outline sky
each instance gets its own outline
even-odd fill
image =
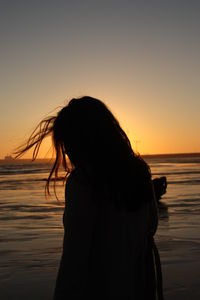
[[[117,118],[130,139],[134,150],[144,154],[200,152],[200,56],[200,1],[188,0],[139,1],[129,0],[100,0],[42,1],[0,0],[0,34],[1,38],[0,59],[0,158],[11,154],[16,147],[26,140],[39,121],[49,114],[54,114],[73,97],[88,95],[101,99],[105,102]],[[40,158],[49,156],[50,138],[40,151]],[[32,153],[28,153],[25,157],[30,157]]]

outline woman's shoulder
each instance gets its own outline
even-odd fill
[[[91,213],[92,214],[93,214],[96,208],[95,209],[94,195],[92,187],[89,183],[87,179],[87,178],[82,170],[77,169],[72,171],[70,175],[69,175],[66,183],[65,196],[65,203],[67,210],[68,214],[73,211],[74,214],[83,214],[87,215]]]
[[[91,198],[93,194],[93,189],[92,185],[89,180],[84,170],[80,169],[76,168],[78,169],[73,170],[68,177],[66,182],[65,193],[65,198],[68,199],[72,199],[77,202],[78,200],[78,202],[83,201],[80,199],[85,199],[85,201],[90,201]]]
[[[75,168],[70,174],[67,179],[66,186],[67,187],[74,185],[84,187],[89,187],[90,185],[89,178],[88,180],[87,174],[84,170],[80,168]]]

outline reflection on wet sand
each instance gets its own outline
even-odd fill
[[[158,204],[159,218],[161,220],[167,220],[168,222],[169,216],[168,209],[168,205],[165,203],[161,201],[160,200]]]

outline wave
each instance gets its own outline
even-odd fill
[[[152,172],[153,177],[154,176],[156,175],[160,176],[175,175],[183,175],[188,174],[186,175],[193,174],[199,174],[200,176],[200,171],[198,170],[190,170],[188,171],[173,171],[157,172]]]
[[[167,181],[168,184],[177,184],[192,185],[196,185],[200,184],[200,179],[191,179],[189,180],[179,180]]]
[[[0,175],[9,175],[26,174],[34,174],[47,172],[51,171],[47,168],[37,168],[39,169],[35,168],[37,169],[19,169],[21,170],[17,169],[0,169]]]
[[[1,212],[0,215],[0,221],[12,221],[17,220],[15,221],[22,220],[40,220],[53,218],[53,216],[58,214],[63,213],[64,206],[64,202],[61,206],[61,204],[41,205],[23,205],[14,203],[0,203]]]
[[[26,219],[30,220],[43,219],[51,218],[52,217],[46,214],[44,215],[33,215],[17,216],[0,216],[0,220],[3,221],[19,220],[23,220]]]
[[[47,178],[26,178],[28,179],[20,180],[22,179],[16,180],[17,179],[11,180],[4,180],[0,181],[0,189],[4,190],[8,190],[10,189],[15,190],[22,189],[28,186],[29,186],[33,188],[37,187],[33,184],[38,183],[42,183],[47,181]],[[176,179],[170,180],[167,179],[167,184],[170,185],[180,184],[187,185],[196,185],[200,184],[200,179],[190,178],[192,179],[183,179],[185,178],[177,180]],[[57,186],[63,186],[65,178],[66,177],[60,177],[56,180],[61,183]],[[162,176],[166,174],[157,174],[156,175]],[[181,173],[177,173],[176,175],[180,174]],[[171,174],[169,175],[175,175],[173,174],[175,173]],[[153,174],[154,175],[155,175],[155,173]]]
[[[30,205],[10,204],[0,203],[1,210],[5,210],[25,212],[46,212],[44,213],[49,212],[47,213],[52,212],[61,211],[63,210],[63,206],[61,205],[55,204],[57,205],[49,205],[39,206]]]
[[[0,166],[0,175],[4,176],[7,175],[19,175],[36,174],[49,173],[50,169],[48,167],[44,168],[45,167],[39,168],[32,168],[34,167],[28,168],[18,168],[14,167],[10,168],[7,168]],[[162,165],[163,166],[156,165],[156,167],[155,168],[159,170],[153,171],[152,169],[152,175],[159,175],[157,176],[170,175],[193,174],[200,174],[200,170],[196,170],[196,165],[195,167],[188,170],[178,171],[173,169],[171,170],[164,170],[164,166]],[[64,170],[61,170],[60,173],[65,173]]]

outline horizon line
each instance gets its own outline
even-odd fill
[[[161,153],[145,154],[141,154],[139,153],[140,156],[145,157],[154,157],[158,156],[156,157],[163,156],[200,156],[200,152],[177,152],[175,153]],[[31,156],[30,158],[18,158],[16,159],[11,156],[11,159],[7,161],[11,161],[28,160],[32,160]],[[52,160],[55,158],[51,157],[46,157],[48,158],[37,158],[33,161],[42,160]],[[4,156],[4,158],[0,158],[0,160],[6,161],[7,160],[5,158]]]

